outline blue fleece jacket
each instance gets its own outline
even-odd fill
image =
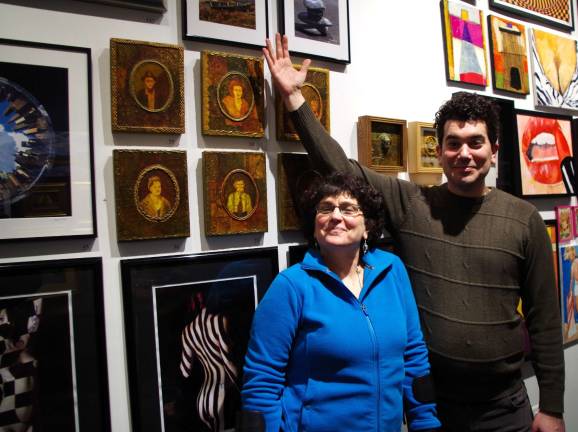
[[[280,273],[273,282],[256,311],[244,368],[243,409],[261,411],[264,415],[267,432],[296,432],[300,431],[355,432],[363,431],[398,432],[401,427],[404,401],[410,430],[414,431],[439,427],[434,404],[422,404],[413,397],[412,380],[429,374],[427,351],[423,341],[417,310],[405,267],[395,255],[377,249],[364,255],[365,268],[363,288],[358,300],[333,272],[326,267],[317,251],[309,251],[302,262]]]

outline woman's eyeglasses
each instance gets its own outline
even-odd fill
[[[323,203],[318,205],[316,209],[316,214],[326,216],[332,214],[337,207],[342,216],[347,217],[354,217],[362,214],[361,207],[357,205],[351,204],[346,203],[337,205],[327,203]]]

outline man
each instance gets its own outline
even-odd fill
[[[337,142],[333,140],[315,118],[300,92],[310,61],[305,60],[300,71],[293,70],[289,56],[287,37],[276,36],[276,50],[267,40],[267,48],[263,50],[276,86],[315,168],[320,172],[347,171],[362,176],[384,195],[387,227],[409,272],[420,313],[423,332],[428,345],[440,419],[446,432],[493,431],[564,432],[563,403],[564,371],[559,309],[552,285],[554,278],[549,239],[540,215],[532,205],[485,184],[485,179],[498,149],[498,115],[488,98],[462,92],[442,106],[436,115],[438,142],[438,157],[448,181],[442,186],[428,188],[378,174],[348,159]],[[516,313],[516,305],[521,296],[532,345],[533,363],[540,389],[540,410],[534,420],[521,376],[521,367],[524,360],[521,317]]]
[[[228,211],[238,217],[244,217],[248,215],[253,209],[251,197],[245,190],[245,184],[244,180],[239,178],[233,182],[233,186],[235,190],[228,195],[227,203],[227,207]]]

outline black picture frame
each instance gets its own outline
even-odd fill
[[[21,124],[31,124],[25,129],[26,143],[18,145],[14,140],[3,140],[5,155],[13,145],[11,168],[3,170],[4,178],[14,177],[17,188],[0,181],[0,241],[75,238],[94,238],[97,234],[94,188],[92,85],[91,48],[47,44],[20,40],[0,39],[0,85],[3,89],[0,103],[5,105],[0,120],[5,137],[10,130],[21,130]],[[25,104],[16,101],[23,99]]]
[[[96,432],[110,431],[110,420],[102,277],[102,265],[100,257],[80,259],[57,260],[0,264],[0,312],[10,319],[2,321],[1,343],[4,348],[9,347],[18,334],[20,344],[26,339],[26,347],[21,349],[35,358],[35,367],[21,360],[26,356],[18,355],[19,361],[15,361],[8,367],[10,353],[4,350],[2,354],[3,381],[0,385],[5,403],[11,382],[5,380],[7,371],[15,371],[15,366],[31,371],[25,376],[13,374],[20,382],[28,376],[33,384],[20,389],[22,400],[32,395],[32,414],[29,420],[34,429],[45,430]],[[3,412],[2,420],[6,419],[7,412]],[[11,339],[5,334],[13,334]]]
[[[517,6],[510,1],[506,0],[489,0],[489,5],[490,9],[500,12],[514,15],[527,20],[562,30],[569,32],[574,30],[574,0],[567,0],[569,11],[568,20],[559,19],[534,11],[529,8],[522,6]]]
[[[575,139],[576,131],[571,116],[537,111],[514,109],[513,151],[512,170],[514,174],[512,185],[514,194],[524,198],[562,197],[576,195],[576,158],[578,147]],[[532,144],[534,138],[540,135],[548,134],[554,137],[555,150],[555,160],[551,160],[554,156],[549,154],[541,154],[539,145]],[[555,174],[554,163],[560,173]],[[540,167],[546,163],[549,167]],[[538,153],[534,153],[534,149],[538,149]],[[541,163],[541,158],[546,161]],[[556,125],[551,121],[557,121]]]
[[[302,0],[278,0],[278,26],[281,33],[287,35],[290,40],[291,53],[300,56],[344,64],[351,64],[350,24],[349,15],[349,0],[325,0],[325,11],[306,10]]]
[[[254,309],[279,271],[277,247],[270,247],[179,256],[121,260],[130,394],[133,430],[142,432],[163,430],[167,432],[202,429],[203,419],[212,425],[208,430],[222,430],[214,422],[217,417],[213,411],[203,411],[204,417],[200,416],[195,402],[201,389],[217,392],[219,388],[225,392],[224,413],[225,429],[233,428],[236,411],[240,408],[239,393],[242,376],[242,365]],[[220,355],[218,360],[207,360],[208,343],[198,341],[198,334],[208,339],[209,334],[220,343],[211,345]],[[211,383],[222,383],[221,387],[212,387]],[[210,369],[216,373],[202,372]]]
[[[164,4],[164,0],[78,0],[84,2],[102,4],[110,6],[114,6],[145,11],[147,12],[162,13],[166,12],[166,7]]]
[[[265,40],[269,35],[268,8],[268,0],[241,0],[237,2],[197,0],[182,0],[182,18],[183,39],[188,40],[259,49],[264,46]],[[215,14],[211,13],[211,8],[215,9]],[[248,5],[247,9],[243,9],[244,5]],[[216,3],[213,7],[210,3]],[[245,17],[239,17],[242,13]],[[223,22],[215,22],[220,19]],[[226,5],[232,2],[231,6]]]

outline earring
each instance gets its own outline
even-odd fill
[[[368,251],[368,245],[366,239],[364,238],[362,242],[362,252],[364,256]]]
[[[313,249],[319,250],[319,245],[317,239],[314,238],[313,241],[313,245],[312,243]]]

